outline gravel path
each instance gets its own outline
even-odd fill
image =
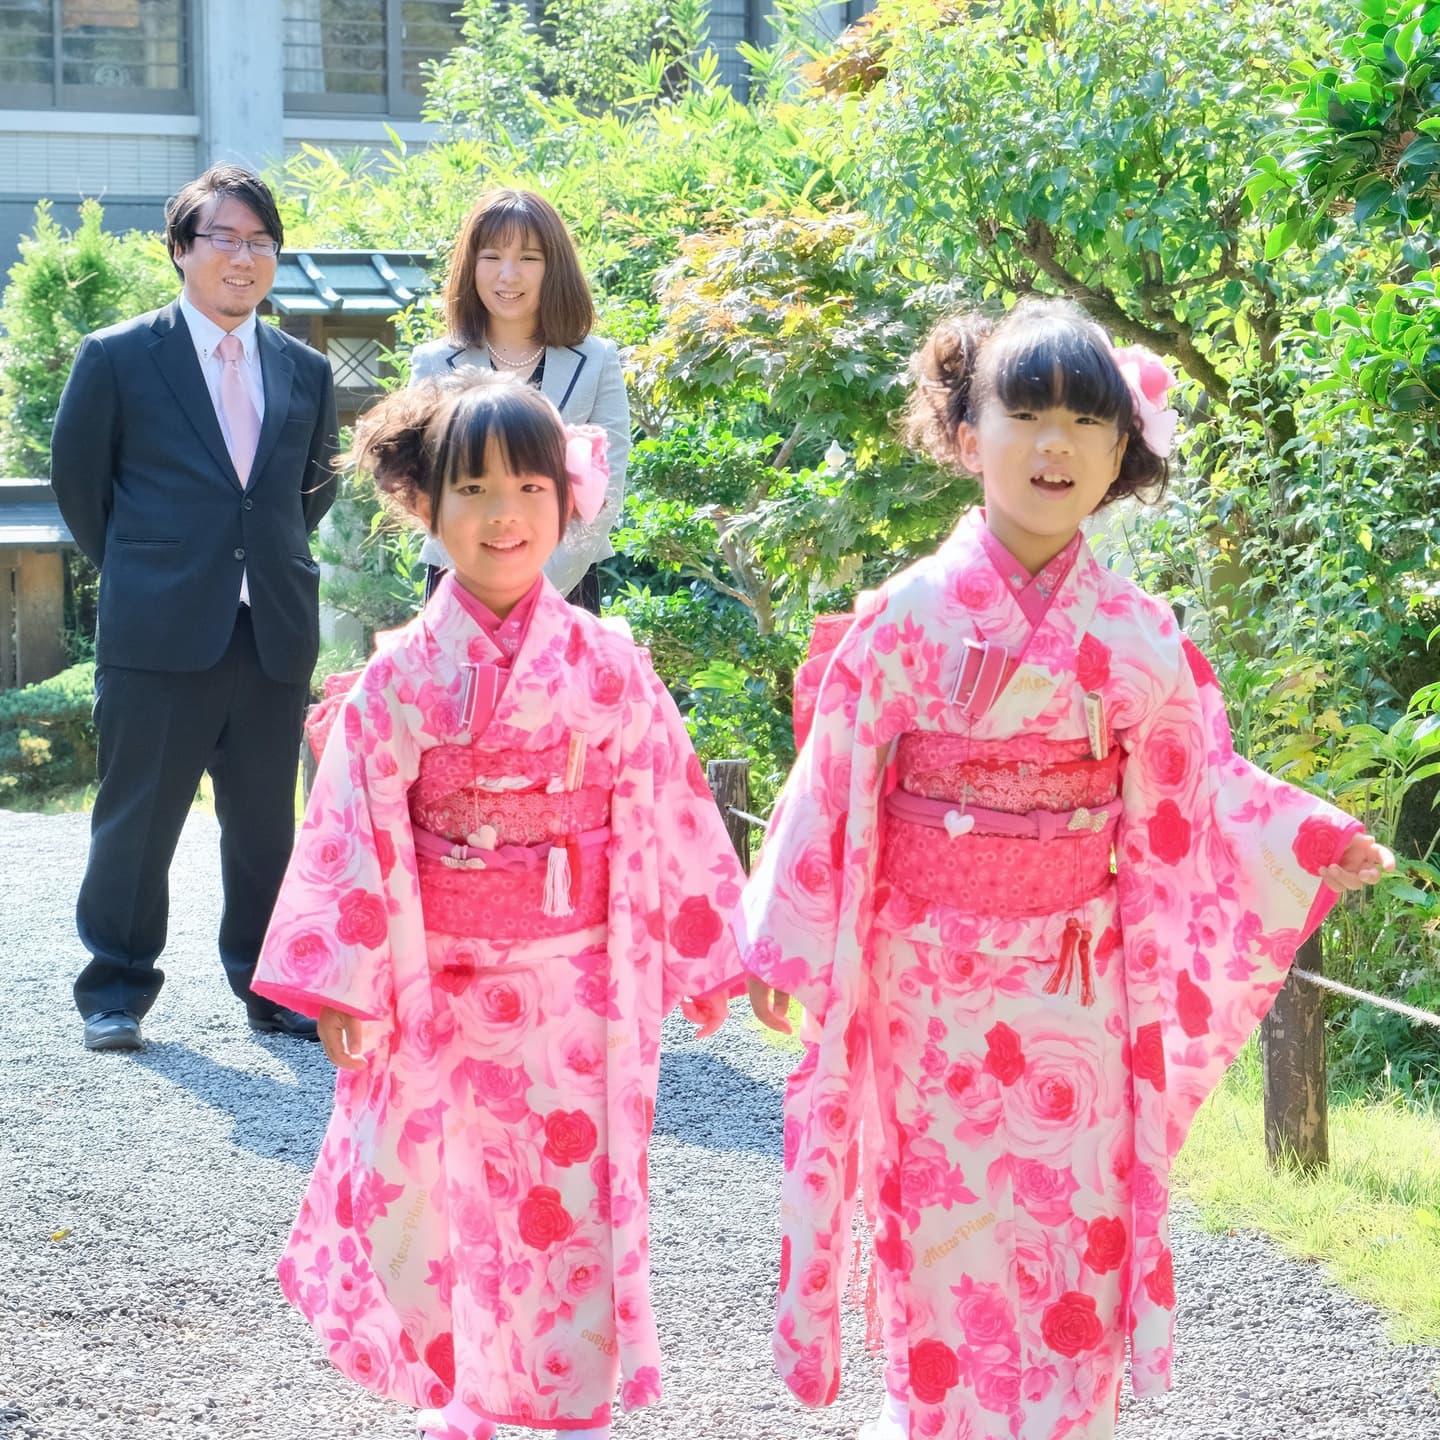
[[[0,1027],[0,1440],[143,1437],[147,1440],[414,1440],[407,1412],[358,1390],[332,1372],[274,1285],[273,1269],[328,1113],[331,1073],[317,1046],[251,1034],[224,984],[213,943],[220,899],[214,823],[195,814],[177,857],[165,994],[145,1024],[150,1047],[140,1056],[93,1055],[83,1051],[68,988],[81,958],[71,916],[88,834],[86,817],[0,814],[0,872],[4,877],[0,962],[6,1001]],[[846,1383],[836,1407],[812,1413],[793,1403],[770,1371],[767,1330],[775,1276],[780,1088],[789,1059],[739,1019],[701,1046],[670,1030],[652,1155],[654,1288],[667,1364],[666,1401],[616,1422],[616,1440],[848,1440],[879,1400],[880,1370],[852,1332]],[[1440,1440],[1440,1352],[1389,1347],[1377,1316],[1254,1237],[1208,1237],[1183,1224],[1176,1242],[1182,1308],[1178,1390],[1164,1401],[1126,1404],[1120,1440]]]

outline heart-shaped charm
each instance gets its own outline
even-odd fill
[[[974,829],[975,819],[973,815],[963,814],[955,810],[946,811],[944,822],[947,833],[952,839],[969,833]]]
[[[496,848],[498,837],[497,832],[493,826],[483,824],[476,833],[467,836],[467,845],[478,849],[491,850]]]

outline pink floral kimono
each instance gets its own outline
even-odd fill
[[[312,1322],[339,1370],[374,1391],[417,1406],[463,1405],[485,1421],[563,1430],[607,1424],[618,1380],[627,1408],[659,1397],[658,1344],[648,1293],[647,1144],[653,1116],[663,1015],[683,996],[692,1017],[718,1022],[740,965],[725,923],[744,879],[676,708],[641,650],[540,582],[527,624],[500,626],[449,577],[414,622],[387,638],[336,718],[264,948],[254,988],[312,1015],[325,1005],[360,1016],[368,1069],[339,1073],[332,1121],[279,1272],[284,1295]]]
[[[1175,1301],[1167,1217],[1169,1168],[1198,1106],[1270,1004],[1299,945],[1335,899],[1316,877],[1360,827],[1339,811],[1260,772],[1234,754],[1217,681],[1163,604],[1098,565],[1080,538],[1032,581],[972,513],[940,549],[867,597],[829,661],[812,662],[814,726],[785,788],[735,924],[748,970],[799,998],[807,1011],[805,1055],[787,1090],[780,1288],[774,1347],[779,1373],[806,1404],[829,1404],[840,1385],[839,1297],[848,1273],[853,1201],[862,1167],[873,1239],[876,1318],[887,1355],[887,1389],[908,1403],[911,1435],[950,1440],[1092,1440],[1112,1435],[1127,1338],[1137,1394],[1168,1387]]]

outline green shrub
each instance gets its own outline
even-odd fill
[[[61,228],[51,214],[48,200],[37,206],[33,232],[20,240],[20,261],[10,269],[0,315],[0,472],[16,478],[48,478],[51,428],[79,341],[88,333],[159,306],[174,296],[179,285],[158,237],[135,232],[121,236],[103,230],[103,208],[93,199],[81,204],[79,225],[71,232]]]
[[[137,232],[119,236],[103,229],[103,208],[93,199],[81,204],[79,223],[73,231],[63,229],[52,216],[48,200],[37,206],[33,231],[19,242],[20,260],[10,269],[0,308],[0,473],[15,478],[48,478],[51,432],[61,395],[81,340],[87,333],[158,307],[177,293],[177,279],[158,237]],[[87,659],[91,651],[99,572],[77,551],[66,554],[66,651],[72,663]]]
[[[92,717],[94,678],[93,662],[73,666],[42,682],[0,694],[0,799],[22,793],[30,794],[84,782],[93,777],[96,763],[96,734]]]

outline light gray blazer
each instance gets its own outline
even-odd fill
[[[545,573],[564,595],[576,585],[592,563],[615,554],[607,536],[620,517],[631,432],[628,399],[616,346],[610,341],[591,334],[574,347],[547,347],[541,392],[555,403],[567,424],[598,424],[608,433],[610,476],[604,505],[591,523],[571,518],[562,541],[546,565]],[[420,344],[412,353],[411,384],[466,368],[491,368],[484,348],[468,348],[448,338]],[[420,556],[425,563],[449,568],[451,562],[437,538],[428,536]]]

